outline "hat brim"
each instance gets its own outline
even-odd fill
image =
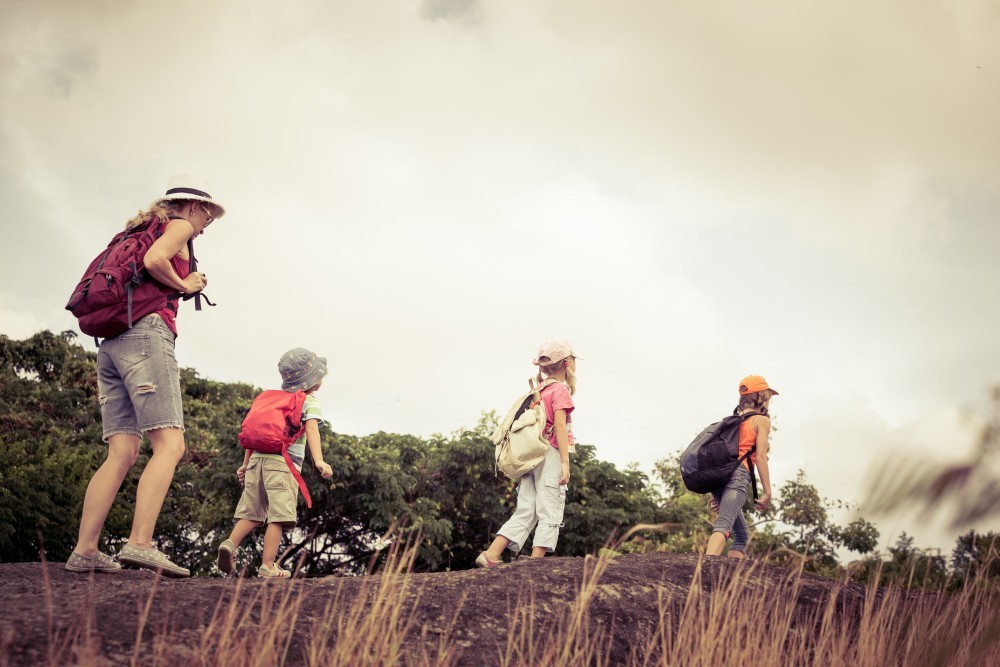
[[[213,209],[212,214],[214,218],[218,219],[225,215],[225,208],[218,202],[211,198],[188,193],[176,193],[167,195],[154,200],[154,205],[170,200],[176,200],[199,201],[210,205]]]
[[[543,363],[537,358],[532,361],[532,364],[540,367],[547,366],[555,364],[570,358],[577,359],[586,359],[574,353],[572,353],[564,357],[554,361],[550,361]]]

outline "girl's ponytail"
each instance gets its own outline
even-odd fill
[[[764,416],[768,416],[767,404],[772,395],[770,388],[762,391],[741,395],[738,408],[739,412],[757,412]]]
[[[546,376],[550,376],[555,372],[564,368],[566,372],[566,383],[569,389],[571,395],[575,394],[576,384],[576,378],[566,359],[546,365],[540,365],[539,370],[536,376],[536,380],[537,384],[541,384],[544,380],[543,371]]]

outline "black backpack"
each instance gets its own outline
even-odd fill
[[[741,425],[745,420],[762,413],[747,412],[740,416],[735,409],[733,415],[727,417],[706,427],[691,443],[680,457],[680,463],[682,478],[687,489],[696,493],[708,493],[725,485],[729,480],[738,466],[756,450],[755,444],[743,457],[739,456],[739,433]],[[755,502],[758,497],[754,466],[750,465],[751,484]]]

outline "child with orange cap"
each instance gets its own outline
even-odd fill
[[[742,457],[756,447],[754,451],[734,472],[728,483],[724,486],[712,491],[712,507],[718,510],[718,515],[705,551],[706,555],[721,555],[731,532],[734,542],[727,555],[737,558],[744,557],[749,538],[749,531],[742,510],[752,482],[750,465],[756,466],[764,492],[755,503],[756,509],[764,511],[771,501],[771,485],[767,459],[769,448],[768,436],[771,426],[768,409],[770,399],[779,393],[770,387],[761,375],[749,375],[741,380],[739,387],[740,398],[737,413],[748,417],[740,424],[739,437],[739,456]]]

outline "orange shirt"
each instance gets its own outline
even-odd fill
[[[739,436],[739,445],[738,452],[740,457],[746,454],[756,443],[757,433],[753,426],[754,417],[752,416],[745,421],[740,425]],[[750,471],[750,462],[756,465],[756,451],[748,457],[749,461],[745,460],[741,463]]]

